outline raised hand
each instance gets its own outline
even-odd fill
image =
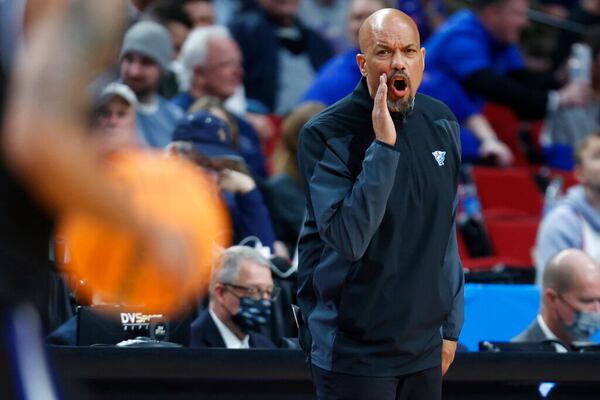
[[[372,113],[373,128],[377,139],[385,143],[393,146],[396,142],[396,130],[387,105],[387,92],[388,90],[386,80],[387,78],[385,73],[382,73],[380,77],[379,84],[374,100],[374,105]]]
[[[229,192],[245,194],[253,190],[256,186],[255,181],[249,176],[240,172],[228,169],[225,169],[219,172],[218,184],[222,191],[223,190]]]

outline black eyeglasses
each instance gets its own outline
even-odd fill
[[[275,286],[269,289],[263,290],[256,287],[249,287],[227,283],[222,283],[225,287],[229,287],[238,290],[243,293],[241,296],[238,296],[235,292],[231,291],[236,297],[250,297],[256,300],[267,299],[272,300],[276,300],[279,295],[281,290],[279,287]]]

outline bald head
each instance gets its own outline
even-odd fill
[[[600,265],[586,253],[578,249],[566,249],[559,252],[550,259],[544,271],[543,280],[543,289],[552,288],[558,293],[564,293],[587,282],[600,280]]]
[[[359,31],[359,46],[362,53],[366,53],[371,45],[372,46],[377,36],[385,36],[390,26],[402,27],[400,28],[410,30],[412,34],[416,35],[417,40],[419,36],[418,30],[415,22],[405,13],[396,9],[386,8],[377,11],[370,15],[363,23]],[[420,46],[420,41],[418,41],[417,46]]]
[[[419,33],[413,20],[408,16],[399,10],[386,8],[376,11],[367,18],[361,27],[359,33],[359,44],[362,52],[357,55],[357,62],[362,76],[366,78],[369,93],[373,99],[378,88],[381,77],[387,77],[387,91],[386,102],[389,111],[401,113],[404,117],[413,109],[417,90],[421,82],[424,68],[425,49],[420,47]]]

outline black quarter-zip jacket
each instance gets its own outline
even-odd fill
[[[459,126],[453,114],[443,103],[421,94],[416,95],[414,108],[404,120],[398,115],[393,115],[398,138],[394,147],[376,140],[372,125],[373,102],[364,77],[353,92],[309,121],[302,130],[299,143],[299,164],[307,199],[307,213],[299,242],[299,303],[308,329],[301,331],[301,342],[309,347],[312,364],[329,371],[366,376],[397,376],[441,365],[441,338],[457,340],[463,321],[463,273],[457,249],[454,222],[460,161]]]

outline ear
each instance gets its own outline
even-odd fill
[[[362,76],[365,77],[367,76],[366,59],[365,55],[361,53],[358,53],[356,56],[356,61]]]
[[[216,283],[213,289],[213,297],[218,303],[222,304],[223,302],[223,297],[225,289],[225,286],[221,283]]]
[[[205,76],[206,70],[203,65],[198,65],[193,68],[192,77],[192,79],[196,81],[197,82],[202,82],[203,85],[206,80]]]
[[[558,297],[557,293],[554,289],[550,288],[545,288],[547,289],[544,289],[542,294],[543,298],[544,301],[549,304],[553,304],[557,301]]]
[[[422,59],[423,68],[422,69],[424,72],[425,66],[425,62],[426,50],[423,46],[420,50],[421,51]]]

